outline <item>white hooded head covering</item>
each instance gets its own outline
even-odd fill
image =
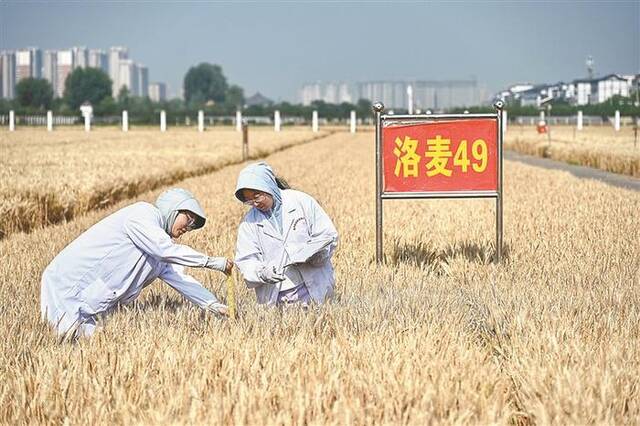
[[[261,212],[257,209],[261,214],[265,214],[280,232],[282,232],[282,195],[281,190],[278,186],[275,173],[271,167],[265,162],[258,162],[247,166],[241,171],[238,177],[235,194],[236,198],[242,202],[246,201],[245,200],[242,193],[242,189],[251,189],[261,191],[271,195],[274,201],[272,209],[267,212]]]
[[[206,221],[206,216],[202,208],[192,193],[182,188],[172,188],[162,193],[156,201],[155,205],[160,210],[163,220],[163,228],[169,235],[176,218],[180,210],[186,210],[192,213],[196,216],[194,230],[203,227]]]

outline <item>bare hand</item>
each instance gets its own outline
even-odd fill
[[[216,313],[220,315],[220,316],[227,317],[229,316],[228,309],[226,306],[221,306],[216,308]]]
[[[230,275],[233,269],[234,265],[233,261],[227,258],[226,261],[226,266],[224,272],[226,275]]]

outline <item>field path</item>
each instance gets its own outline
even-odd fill
[[[560,161],[523,154],[509,150],[504,150],[504,160],[515,161],[551,170],[559,170],[566,171],[577,177],[582,178],[598,180],[613,186],[636,191],[640,191],[640,179],[634,178],[629,176],[608,172],[590,167],[570,164]]]

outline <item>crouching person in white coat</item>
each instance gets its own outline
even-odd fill
[[[291,189],[277,177],[265,162],[248,165],[239,175],[235,195],[242,202],[252,207],[239,226],[235,258],[235,263],[241,272],[248,287],[255,289],[258,304],[276,305],[288,303],[323,303],[333,295],[335,279],[331,258],[338,241],[338,234],[331,220],[316,200],[306,193]]]
[[[94,332],[97,316],[121,304],[126,304],[137,298],[143,289],[155,279],[160,278],[194,304],[225,316],[228,309],[212,293],[184,271],[184,267],[204,267],[230,274],[233,264],[225,257],[210,257],[187,246],[174,243],[173,238],[178,238],[186,232],[203,227],[207,219],[200,205],[191,193],[182,189],[174,188],[161,194],[154,205],[144,202],[139,202],[126,207],[108,216],[88,229],[61,251],[44,270],[41,285],[41,312],[43,319],[47,319],[60,335],[75,336],[88,336]]]

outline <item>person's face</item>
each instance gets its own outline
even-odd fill
[[[192,230],[195,224],[195,216],[193,213],[186,211],[180,211],[176,217],[173,226],[171,230],[171,237],[176,238],[176,239],[180,237],[187,232]]]
[[[272,208],[274,203],[273,198],[270,194],[261,191],[249,189],[243,189],[242,193],[244,200],[244,204],[256,207],[257,208],[262,211],[268,211]]]

